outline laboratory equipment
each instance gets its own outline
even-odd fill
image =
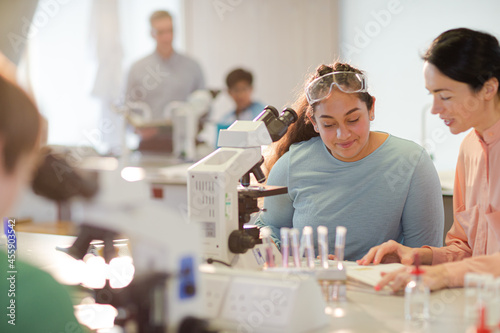
[[[346,228],[343,226],[337,226],[336,229],[335,253],[336,260],[337,262],[337,266],[342,265],[342,261],[344,260],[344,252],[345,246],[346,232]]]
[[[203,127],[204,119],[208,116],[212,102],[219,92],[216,90],[196,90],[189,95],[186,101],[174,101],[165,106],[162,119],[153,119],[151,108],[147,103],[140,101],[127,101],[123,105],[115,106],[115,112],[123,115],[129,124],[141,131],[145,131],[154,130],[154,136],[142,139],[138,149],[144,151],[167,153],[171,154],[186,161],[195,161],[198,157],[198,135]],[[123,153],[128,152],[126,138],[125,136],[122,143]],[[123,132],[126,136],[127,128],[124,128]]]
[[[315,257],[313,239],[313,230],[311,226],[305,226],[303,229],[303,235],[305,246],[306,266],[310,269],[314,269],[315,267]]]
[[[313,272],[282,272],[254,271],[231,269],[220,266],[206,265],[201,267],[202,279],[205,284],[205,305],[208,310],[207,315],[214,327],[234,332],[280,333],[285,332],[293,333],[306,332],[313,332],[328,324],[328,318],[325,314],[325,304]]]
[[[497,326],[500,330],[500,278],[497,278],[492,281],[489,288],[492,293],[490,302],[489,303],[489,308],[488,323],[493,326]]]
[[[125,236],[129,238],[135,270],[135,274],[130,285],[122,289],[111,288],[108,281],[103,289],[95,289],[95,298],[98,303],[109,304],[119,309],[123,315],[114,322],[125,326],[130,319],[136,323],[139,332],[166,332],[175,331],[186,321],[194,321],[193,317],[201,317],[204,313],[201,305],[198,267],[201,250],[199,243],[201,237],[198,225],[188,223],[180,211],[162,202],[149,199],[149,185],[145,181],[127,182],[120,175],[119,169],[114,171],[100,172],[99,177],[101,190],[91,202],[79,202],[74,206],[75,219],[81,222],[81,232],[74,245],[65,250],[77,259],[86,255],[91,240],[104,240],[104,259],[109,262],[114,255],[113,240]]]
[[[488,316],[487,308],[485,304],[482,304],[479,308],[478,324],[476,329],[476,333],[491,333],[492,331],[487,325],[487,314]]]
[[[285,268],[289,266],[290,246],[289,247],[290,239],[290,229],[285,227],[280,228],[281,244],[282,264],[282,266]]]
[[[344,301],[346,298],[346,291],[347,287],[346,285],[347,277],[346,270],[343,264],[344,253],[346,233],[346,228],[342,226],[337,226],[336,229],[335,254],[335,263],[333,267],[329,267],[328,261],[322,258],[328,256],[327,231],[320,226],[318,229],[318,241],[319,247],[327,248],[321,253],[322,269],[316,270],[316,274],[318,281],[322,287],[323,293],[327,302],[338,301]]]
[[[271,240],[271,231],[269,227],[265,227],[261,229],[262,239],[263,245],[264,243],[266,258],[266,263],[267,267],[275,267],[274,260],[273,248],[274,246]]]
[[[197,137],[200,131],[201,118],[208,115],[212,101],[218,92],[206,90],[197,90],[189,95],[188,99],[184,102],[179,101],[171,102],[165,109],[165,118],[172,119],[173,133],[173,154],[177,157],[181,158],[186,161],[194,161],[198,159],[197,146]]]
[[[424,282],[422,276],[424,272],[420,267],[420,258],[416,252],[414,259],[414,264],[415,266],[411,273],[412,275],[412,279],[405,288],[405,319],[411,322],[420,323],[428,321],[430,317],[429,310],[430,289]]]
[[[256,200],[260,197],[287,193],[287,187],[255,186],[250,184],[250,174],[254,175],[259,184],[265,181],[265,176],[261,169],[263,161],[261,147],[278,140],[286,133],[289,125],[296,121],[297,116],[294,110],[287,108],[280,115],[274,107],[268,106],[252,121],[236,121],[226,130],[221,130],[218,145],[221,147],[188,169],[188,213],[191,222],[197,222],[202,226],[203,236],[203,250],[205,259],[242,268],[261,269],[265,261],[262,252],[258,229],[244,226],[250,221],[250,214],[260,211]]]
[[[465,274],[464,280],[465,300],[464,315],[469,323],[473,323],[479,319],[480,309],[483,307],[485,312],[487,312],[488,322],[489,325],[495,325],[498,323],[499,313],[499,301],[498,297],[500,290],[496,290],[500,285],[500,280],[495,280],[493,274],[483,274],[470,272]]]
[[[318,238],[318,249],[321,262],[321,266],[326,269],[329,267],[328,258],[328,231],[327,227],[323,226],[318,226],[317,230]]]
[[[291,244],[292,246],[292,253],[295,266],[296,268],[301,267],[301,259],[300,246],[299,233],[298,229],[294,228],[290,231]]]

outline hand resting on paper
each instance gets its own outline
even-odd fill
[[[414,268],[412,265],[389,273],[381,272],[382,278],[375,287],[376,291],[382,290],[386,286],[392,289],[393,292],[404,289],[405,287],[411,279],[411,272]],[[433,266],[420,266],[424,273],[422,276],[425,284],[432,290],[436,290],[448,287],[448,273],[443,265],[437,265]]]

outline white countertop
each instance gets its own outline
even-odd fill
[[[347,291],[347,300],[329,305],[326,310],[331,318],[330,325],[318,331],[318,333],[384,332],[437,332],[441,333],[452,332],[465,332],[468,325],[464,316],[464,304],[465,300],[463,289],[447,289],[431,293],[430,307],[431,319],[428,327],[424,330],[414,330],[404,319],[404,297],[396,295],[381,295],[374,292]],[[71,275],[69,271],[74,270],[74,265],[76,261],[64,253],[55,250],[55,246],[70,246],[75,238],[68,236],[61,236],[18,232],[18,257],[34,264],[50,272],[61,282],[69,282]]]

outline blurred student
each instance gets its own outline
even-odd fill
[[[14,257],[12,247],[7,253],[8,247],[0,248],[0,306],[2,310],[0,324],[0,332],[67,332],[78,333],[83,331],[74,314],[74,308],[67,290],[57,282],[47,273],[29,264],[22,262]],[[0,72],[0,206],[1,230],[3,234],[5,220],[22,187],[28,183],[35,167],[40,141],[42,121],[37,109],[28,96],[17,86],[13,82],[5,79]]]
[[[235,108],[222,117],[219,123],[223,126],[224,124],[229,125],[238,120],[252,120],[263,111],[265,105],[257,101],[253,100],[252,93],[253,95],[253,76],[251,72],[238,68],[229,73],[226,78],[226,83],[228,92],[235,104]]]
[[[263,111],[265,105],[257,101],[254,101],[252,96],[253,92],[253,76],[251,72],[241,68],[238,68],[233,70],[227,75],[226,80],[227,91],[235,103],[235,108],[222,116],[217,123],[216,132],[216,138],[218,138],[219,131],[222,129],[227,129],[235,120],[252,120]]]

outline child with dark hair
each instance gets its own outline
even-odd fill
[[[238,68],[229,73],[226,78],[227,91],[235,103],[235,109],[224,115],[217,123],[217,134],[220,129],[225,129],[231,125],[235,120],[252,120],[262,112],[265,106],[262,103],[254,101],[252,97],[253,89],[253,77],[252,73],[244,69]]]

